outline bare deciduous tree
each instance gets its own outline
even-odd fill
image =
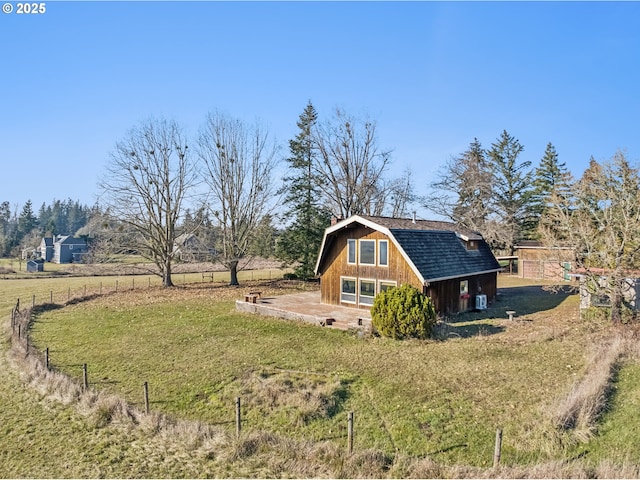
[[[147,120],[131,130],[125,139],[117,143],[111,155],[104,177],[99,183],[102,201],[110,213],[130,227],[136,234],[131,248],[137,251],[156,265],[165,287],[172,286],[172,267],[177,223],[182,213],[188,196],[197,182],[197,173],[191,161],[186,140],[176,122],[164,120]]]
[[[378,149],[375,123],[367,120],[362,122],[347,115],[338,108],[332,120],[315,126],[313,135],[314,145],[319,154],[316,169],[318,175],[325,179],[325,204],[332,214],[345,219],[354,214],[380,215],[384,209],[388,186],[382,181],[390,160],[390,152]]]
[[[640,265],[640,177],[638,169],[631,166],[622,152],[618,152],[611,161],[602,164],[592,161],[580,180],[570,186],[569,195],[555,193],[541,220],[540,230],[547,246],[554,247],[563,246],[570,247],[571,257],[564,259],[573,261],[586,275],[589,286],[595,294],[608,296],[611,303],[611,320],[615,323],[620,322],[624,304],[623,293],[627,278],[636,276]]]
[[[211,190],[212,205],[214,217],[218,220],[221,232],[220,260],[230,271],[232,285],[238,285],[237,272],[241,267],[238,262],[247,257],[255,232],[270,209],[274,193],[272,173],[276,163],[275,156],[277,148],[269,144],[267,132],[258,126],[248,127],[239,120],[217,113],[209,115],[205,124],[200,133],[198,153],[203,165],[205,180]]]

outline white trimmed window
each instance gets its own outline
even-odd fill
[[[366,305],[373,305],[375,294],[375,288],[376,284],[375,280],[360,279],[359,284],[359,304]]]
[[[354,239],[348,239],[347,242],[347,263],[350,264],[356,264],[356,240]]]
[[[341,301],[348,303],[356,303],[356,278],[341,277]]]
[[[363,265],[376,265],[376,240],[359,240],[359,263]]]
[[[397,282],[394,281],[382,280],[380,281],[379,282],[379,292],[382,292],[395,287],[397,286]]]
[[[388,266],[388,240],[379,240],[378,245],[378,266]]]

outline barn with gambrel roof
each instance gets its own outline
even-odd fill
[[[326,228],[316,266],[316,273],[321,279],[321,303],[364,308],[369,308],[372,304],[376,294],[388,288],[405,284],[414,285],[433,300],[438,313],[453,313],[482,308],[495,300],[497,289],[497,274],[501,267],[481,235],[448,222],[355,215]]]

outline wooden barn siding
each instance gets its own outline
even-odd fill
[[[338,305],[353,306],[353,304],[341,303],[340,298],[341,293],[340,276],[381,280],[395,280],[398,285],[409,284],[414,286],[432,298],[437,311],[443,313],[455,313],[460,311],[460,281],[468,279],[470,297],[464,310],[475,308],[475,296],[481,287],[482,293],[487,295],[488,302],[493,302],[496,296],[497,288],[497,273],[492,273],[476,276],[469,276],[434,283],[425,289],[390,239],[389,242],[389,267],[382,267],[347,265],[347,239],[388,239],[384,234],[359,225],[337,233],[332,238],[323,263],[324,270],[319,272],[321,276],[321,303]],[[370,308],[363,305],[361,308]]]
[[[340,281],[341,276],[345,276],[365,279],[386,280],[397,281],[397,285],[408,284],[414,285],[417,289],[422,289],[422,285],[390,239],[382,233],[360,225],[355,226],[336,233],[332,238],[323,263],[324,271],[320,271],[321,276],[321,303],[340,305],[341,286]],[[353,265],[347,264],[347,239],[389,239],[388,250],[388,267]],[[353,304],[344,303],[343,305],[353,306]],[[376,257],[378,253],[376,249]]]
[[[434,306],[439,313],[457,313],[475,308],[475,296],[480,293],[487,295],[487,301],[491,303],[495,300],[497,289],[497,273],[489,273],[481,275],[462,277],[433,283],[423,289],[424,293],[434,301]],[[468,290],[470,297],[466,302],[460,300],[460,281],[468,280]]]

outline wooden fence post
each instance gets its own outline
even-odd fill
[[[239,437],[241,430],[241,398],[237,397],[235,402],[236,414],[236,433]]]
[[[32,308],[36,307],[35,306],[35,294],[33,294],[32,299]]]
[[[117,293],[118,289],[118,281],[116,278],[115,285],[115,290]]]
[[[353,453],[353,449],[354,427],[354,413],[349,411],[348,416],[348,453],[351,454]]]
[[[145,410],[145,411],[148,415],[150,411],[149,401],[148,384],[146,380],[143,385],[144,394]]]
[[[83,365],[83,382],[84,390],[86,391],[88,388],[88,374],[87,365],[85,362]]]
[[[47,370],[50,370],[49,357],[49,349],[48,346],[45,350],[45,366]]]
[[[502,436],[502,430],[498,428],[496,432],[493,461],[493,467],[496,468],[500,463],[501,456]]]
[[[51,289],[50,294],[50,303],[53,304],[53,292]]]

